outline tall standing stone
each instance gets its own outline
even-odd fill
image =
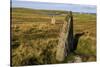
[[[66,16],[65,21],[61,33],[60,34],[59,42],[57,47],[56,57],[57,61],[63,61],[65,57],[66,56],[69,54],[69,52],[71,52],[73,50],[73,16],[72,16],[72,12],[69,12],[68,15]],[[66,31],[67,31],[67,32]],[[66,33],[65,32],[66,32]]]
[[[67,24],[68,28],[67,35],[68,36],[66,40],[67,40],[65,44],[67,45],[67,51],[68,53],[72,52],[74,47],[73,46],[73,16],[71,10],[68,14],[67,20],[68,26]]]

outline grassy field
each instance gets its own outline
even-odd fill
[[[64,19],[65,16],[55,16],[56,20],[56,22],[60,22],[61,23],[51,24],[51,16],[50,16],[46,14],[40,14],[43,12],[56,13],[58,12],[56,11],[46,11],[42,10],[42,11],[37,10],[23,9],[19,8],[15,8],[13,9],[12,10],[12,26],[11,24],[12,30],[12,65],[23,65],[40,64],[46,64],[57,63],[57,62],[55,58],[56,52],[56,47],[57,47],[60,34],[60,32],[63,26],[64,21],[65,17]],[[57,11],[60,13],[64,12],[63,11],[61,12]]]
[[[57,11],[39,10],[34,10],[22,8],[13,8],[11,14],[12,14],[11,18],[12,24],[11,22],[12,34],[12,42],[11,47],[12,51],[12,65],[28,65],[47,64],[58,63],[55,58],[56,52],[56,48],[58,44],[60,33],[62,29],[67,12],[63,11]],[[91,61],[95,61],[96,59],[96,15],[94,14],[85,14],[73,13],[74,33],[74,40],[78,41],[77,42],[77,49],[73,52],[75,53],[71,53],[65,58],[66,59],[62,62],[59,63],[64,63],[75,62],[75,57],[77,56],[81,58],[82,60],[81,62]],[[47,15],[48,14],[43,14],[44,12],[47,13],[56,13],[63,14],[63,16],[57,15],[59,16],[55,16],[56,20],[56,24],[51,24],[51,16]]]
[[[81,60],[81,62],[91,62],[96,61],[96,14],[85,14],[73,13],[73,24],[74,28],[73,26],[74,30],[74,40],[77,41],[77,46],[75,51],[65,58],[64,62],[66,63],[67,62],[74,62],[75,58],[75,57],[79,57]]]
[[[73,15],[75,16],[74,21],[74,32],[75,30],[74,34],[79,34],[77,33],[83,32],[84,34],[80,37],[77,48],[76,53],[77,51],[80,55],[83,54],[82,58],[83,56],[83,61],[95,61],[96,59],[96,15],[94,14],[80,14],[78,15]]]

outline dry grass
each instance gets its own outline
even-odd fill
[[[34,10],[26,9],[13,9],[12,14],[12,27],[12,46],[12,65],[28,65],[47,64],[51,64],[58,63],[55,58],[56,56],[56,48],[58,44],[59,39],[61,30],[62,30],[64,21],[65,20],[65,16],[56,16],[57,21],[56,21],[57,23],[53,25],[53,24],[49,23],[52,21],[50,19],[51,17],[47,15],[40,14],[38,13],[44,12],[55,13],[59,12],[61,13],[65,13],[67,12],[55,11]],[[68,63],[69,61],[73,61],[75,56],[77,55],[81,57],[83,62],[94,61],[96,60],[96,15],[88,14],[73,14],[74,22],[73,20],[74,26],[74,35],[79,33],[84,32],[85,34],[79,38],[77,48],[75,51],[76,54],[72,53],[67,56],[64,61],[64,63]],[[62,23],[59,23],[60,22]]]
[[[43,16],[43,14],[41,15],[35,14],[31,14],[33,15],[29,14],[25,15],[24,13],[16,12],[18,11],[13,11],[12,14],[12,65],[29,65],[42,64],[46,64],[57,63],[55,56],[56,58],[56,48],[58,44],[60,34],[61,28],[62,30],[63,23],[53,24],[50,23],[50,17],[47,15]],[[59,19],[59,20],[56,21],[62,22],[64,21],[64,17],[63,16],[60,20],[59,17],[60,19],[59,15],[58,17],[55,17]],[[20,15],[18,14],[20,13]],[[49,20],[47,20],[48,18]]]

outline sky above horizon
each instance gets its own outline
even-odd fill
[[[91,13],[96,13],[96,5],[92,4],[94,5],[90,5],[93,3],[87,5],[79,4],[65,3],[58,3],[44,2],[38,2],[35,0],[34,1],[30,0],[29,1],[27,0],[22,0],[24,1],[20,0],[12,0],[12,7],[22,7],[27,8],[40,9],[54,10],[62,10],[69,11],[78,12]]]
[[[32,2],[36,1],[41,2],[45,2],[58,3],[68,3],[77,4],[90,5],[97,5],[97,1],[95,0],[11,0],[14,1],[34,1]]]

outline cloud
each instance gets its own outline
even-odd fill
[[[78,4],[91,5],[97,5],[97,1],[95,0],[16,0],[19,1],[36,1],[43,2],[47,2],[60,3],[67,3]]]

